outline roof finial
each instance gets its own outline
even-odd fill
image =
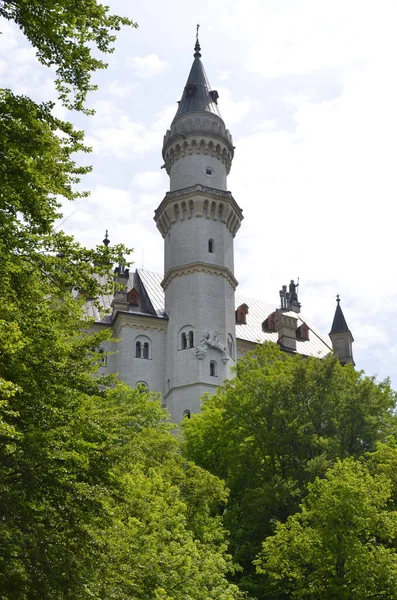
[[[339,306],[340,300],[340,296],[338,293],[336,296],[336,300]]]
[[[103,244],[107,247],[109,245],[110,241],[108,238],[108,230],[106,230],[105,237],[103,241]]]
[[[199,44],[198,34],[200,25],[198,24],[197,23],[196,30],[196,41],[194,49],[195,50],[194,57],[196,58],[200,58],[201,56],[200,49],[201,51],[200,42]]]

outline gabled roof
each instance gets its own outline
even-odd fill
[[[195,49],[194,59],[181,100],[176,114],[174,120],[184,113],[201,111],[208,112],[221,116],[217,105],[210,93],[211,88],[201,60],[200,46],[197,41]],[[189,89],[191,93],[189,95]]]

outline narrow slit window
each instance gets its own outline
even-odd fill
[[[147,342],[145,342],[143,346],[143,358],[145,359],[149,359],[149,343]]]
[[[136,358],[141,358],[141,342],[139,341],[137,342],[136,343],[136,352],[135,354]]]
[[[209,239],[208,242],[208,251],[209,253],[213,253],[214,251],[214,241],[213,239]]]
[[[190,331],[189,334],[189,348],[193,348],[194,346],[194,336],[193,331]]]
[[[215,361],[211,361],[210,364],[210,376],[215,377],[217,376],[217,363]]]

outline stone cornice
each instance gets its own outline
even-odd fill
[[[227,173],[229,173],[234,154],[234,147],[230,141],[223,135],[213,131],[197,130],[196,131],[187,133],[178,133],[166,142],[163,149],[163,156],[167,173],[169,174],[173,164],[187,156],[196,155],[203,155],[210,156],[219,160],[225,165]]]
[[[192,388],[190,387],[204,386],[212,388],[217,389],[221,383],[215,384],[208,383],[201,381],[193,383],[177,386],[172,387],[164,396],[164,401],[166,401],[169,396],[176,390],[183,389]]]
[[[176,118],[171,125],[171,128],[165,133],[163,144],[163,156],[168,174],[173,163],[188,155],[201,154],[210,155],[222,161],[226,166],[228,172],[229,172],[234,153],[234,149],[232,137],[230,133],[226,128],[222,118],[217,115],[203,111],[195,111],[197,112],[183,114]]]
[[[202,192],[208,195],[215,197],[221,197],[229,200],[235,202],[235,201],[231,193],[232,192],[221,190],[200,184],[196,184],[196,185],[185,188],[171,192],[167,192],[164,200],[177,198],[181,196],[185,196],[186,197],[192,194],[194,195],[198,192]],[[235,203],[237,208],[239,206]]]
[[[230,192],[216,189],[198,184],[197,185],[172,192],[168,192],[155,212],[154,218],[156,225],[164,238],[175,222],[189,220],[193,218],[205,218],[223,222],[234,237],[241,224],[243,217],[242,211],[234,199]]]
[[[157,317],[151,316],[138,315],[132,312],[117,312],[117,313],[113,322],[113,328],[115,335],[119,335],[122,328],[126,327],[146,331],[154,331],[167,332],[168,320]]]
[[[197,262],[173,268],[168,271],[161,284],[164,290],[165,290],[171,281],[176,277],[184,276],[184,275],[196,273],[207,273],[223,277],[227,280],[233,288],[235,290],[238,284],[238,282],[232,273],[228,268],[201,262]]]

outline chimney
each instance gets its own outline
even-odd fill
[[[286,312],[282,309],[277,309],[275,315],[275,323],[278,336],[278,344],[284,349],[291,352],[296,352],[296,334],[298,318],[292,311]]]

